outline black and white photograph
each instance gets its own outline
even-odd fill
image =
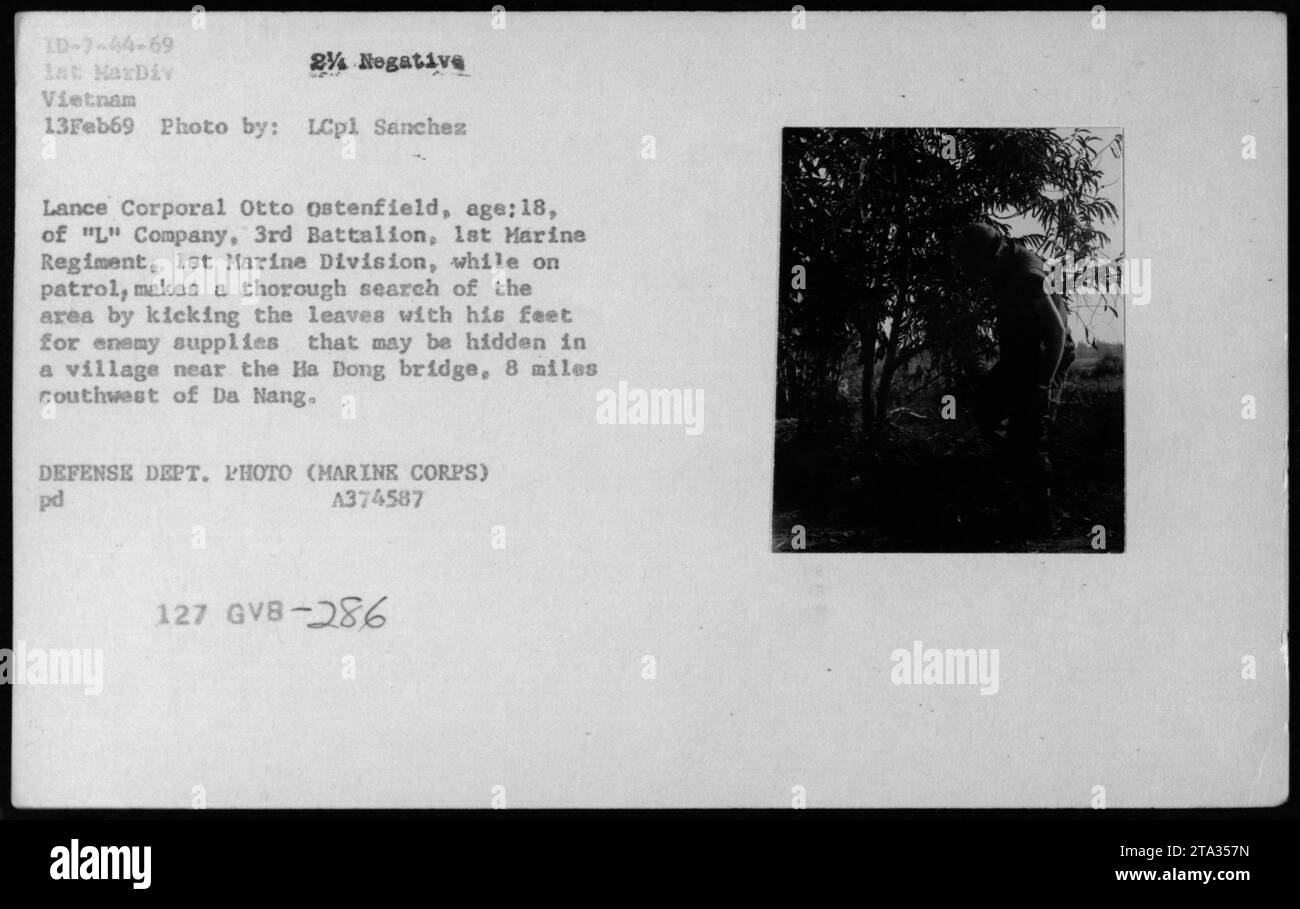
[[[774,551],[908,552],[1122,552],[1124,547],[1124,314],[1126,298],[1141,306],[1141,264],[1125,262],[1123,242],[1123,131],[1115,128],[973,129],[792,129],[784,132],[773,544]]]

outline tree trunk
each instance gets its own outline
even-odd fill
[[[860,340],[860,361],[862,368],[862,381],[860,408],[862,433],[865,438],[872,434],[873,388],[876,336],[875,306],[867,306],[860,314],[856,324]]]
[[[896,162],[894,168],[894,208],[897,227],[896,246],[899,257],[899,264],[895,276],[893,304],[889,309],[890,325],[881,377],[876,395],[876,431],[885,430],[889,406],[890,387],[894,373],[898,365],[899,322],[906,316],[911,277],[911,254],[909,233],[907,229],[906,212],[898,194],[899,177]]]
[[[890,398],[890,387],[893,376],[898,365],[897,350],[897,323],[891,325],[881,377],[876,393],[876,412],[875,417],[877,431],[883,429],[887,420]]]

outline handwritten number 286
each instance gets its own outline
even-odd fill
[[[318,605],[330,608],[329,618],[325,621],[308,623],[307,627],[314,629],[331,627],[340,628],[357,628],[359,623],[355,614],[361,610],[364,602],[360,597],[351,596],[341,598],[337,605],[331,601],[318,600]],[[376,612],[378,608],[388,597],[383,596],[366,610],[361,620],[361,628],[381,628],[386,622],[386,617]]]

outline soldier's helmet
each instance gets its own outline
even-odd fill
[[[992,225],[985,222],[972,222],[963,227],[952,243],[952,253],[966,269],[978,269],[987,265],[1000,245],[1002,236]]]

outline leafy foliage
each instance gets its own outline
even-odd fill
[[[1009,237],[1006,220],[1032,219],[1042,230],[1015,238],[1049,260],[1073,256],[1076,272],[1111,242],[1102,224],[1119,219],[1116,207],[1104,194],[1101,154],[1122,155],[1121,135],[1107,142],[1085,129],[1065,133],[1048,129],[788,129],[784,135],[782,286],[779,332],[778,414],[812,422],[833,416],[835,392],[846,355],[857,349],[863,368],[863,427],[868,433],[886,424],[891,380],[898,369],[925,352],[930,368],[963,377],[981,364],[993,346],[993,306],[987,292],[959,272],[949,252],[951,240],[964,224],[986,219]],[[1112,301],[1101,297],[1099,305],[1114,312]],[[870,385],[879,372],[874,397]]]

